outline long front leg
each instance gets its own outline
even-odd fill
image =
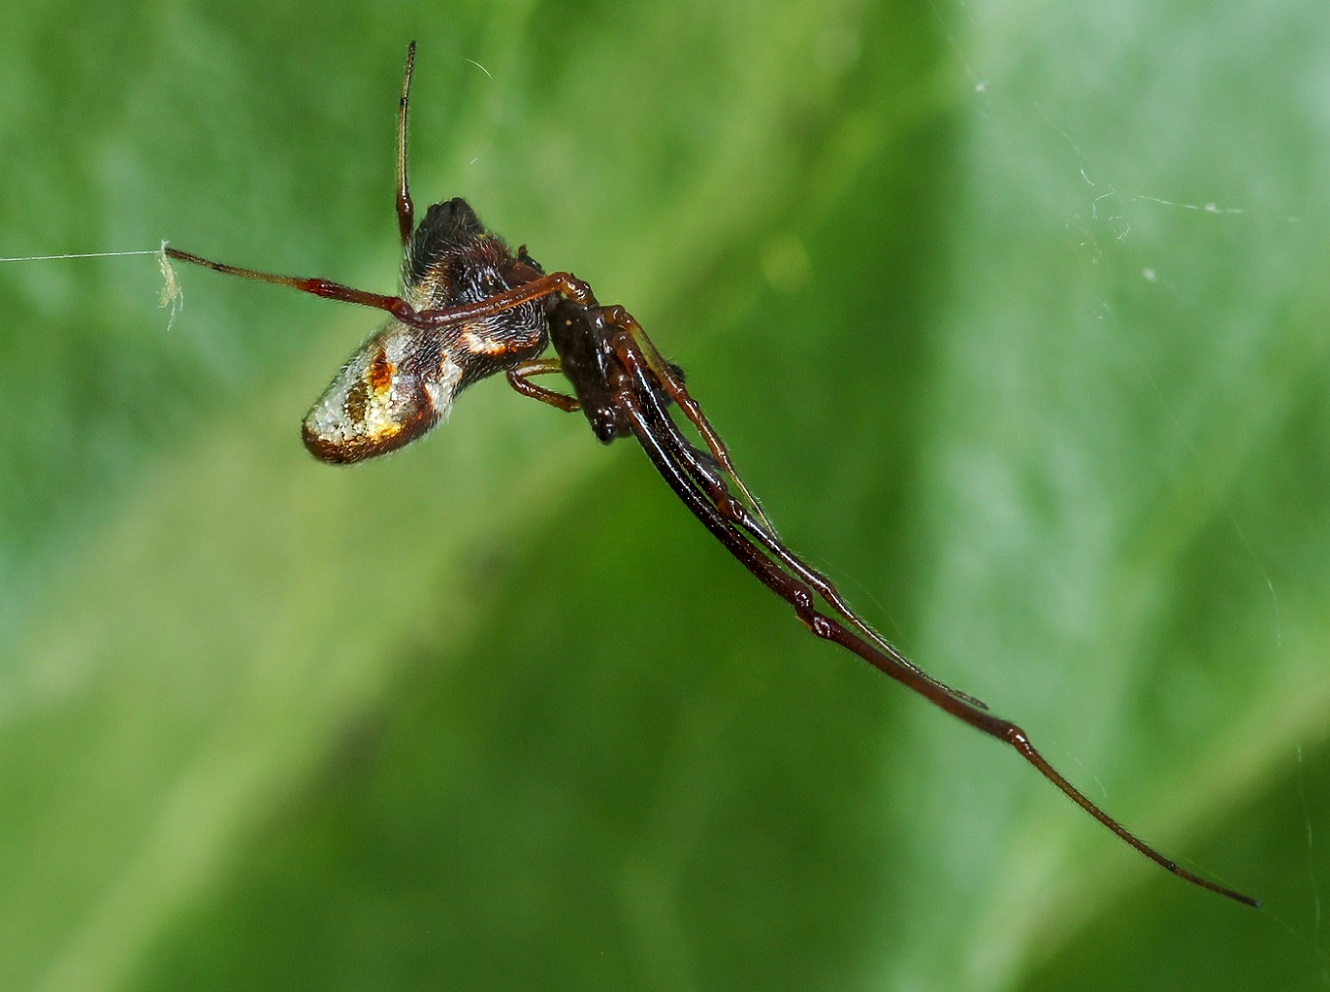
[[[982,700],[952,687],[914,665],[848,605],[831,579],[808,565],[783,543],[728,459],[728,450],[717,442],[727,459],[721,465],[723,473],[712,472],[710,461],[702,461],[698,450],[675,430],[661,432],[661,439],[673,461],[686,469],[722,516],[748,533],[763,549],[812,590],[861,636],[873,642],[878,648],[940,689],[979,709],[989,708]],[[647,367],[639,352],[630,346],[619,350],[618,355],[625,366],[635,371],[639,381],[645,384]],[[697,419],[690,422],[709,424],[699,404],[689,396],[688,398]],[[739,486],[744,499],[736,499],[726,484],[726,476]]]
[[[947,712],[985,734],[1011,746],[1048,781],[1126,844],[1164,869],[1193,884],[1249,906],[1260,906],[1256,899],[1192,873],[1150,846],[1105,812],[1055,769],[1030,741],[1023,729],[968,702],[965,697],[935,682],[892,649],[885,650],[816,609],[813,589],[788,573],[745,534],[743,530],[718,509],[695,479],[694,472],[680,456],[688,444],[644,377],[640,376],[620,393],[623,413],[650,460],[678,497],[739,562],[772,591],[792,605],[800,621],[816,636],[840,645]]]

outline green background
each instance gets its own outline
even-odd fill
[[[389,290],[398,264],[391,190],[395,99],[407,40],[420,40],[412,142],[417,203],[465,194],[493,228],[633,310],[691,383],[783,534],[917,661],[1022,723],[1057,766],[1151,842],[1268,903],[1256,913],[1180,883],[1120,846],[1012,755],[809,635],[694,523],[630,442],[600,448],[584,424],[487,381],[466,394],[437,436],[395,457],[349,470],[315,464],[297,440],[299,418],[377,316],[278,289],[182,269],[186,306],[168,329],[150,257],[0,265],[0,987],[7,989],[1292,989],[1325,987],[1330,691],[1329,196],[1330,12],[1321,3],[932,3],[450,4],[121,4],[114,15],[59,1],[0,12],[0,255],[180,247],[232,262]]]

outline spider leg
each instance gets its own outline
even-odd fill
[[[389,313],[403,323],[413,326],[421,326],[421,313],[438,313],[427,311],[418,312],[406,301],[396,296],[388,296],[357,289],[325,279],[288,276],[270,273],[214,261],[167,245],[164,249],[165,254],[174,259],[208,268],[221,273],[288,287],[320,297],[375,308]],[[469,315],[458,321],[469,319]]]
[[[234,276],[283,286],[323,298],[351,303],[387,312],[401,323],[423,330],[435,329],[491,317],[526,303],[556,295],[562,295],[582,305],[595,305],[595,298],[587,284],[567,273],[555,273],[537,278],[476,302],[442,310],[417,310],[402,297],[379,294],[358,289],[326,279],[281,275],[215,261],[166,245],[163,250],[171,258]]]
[[[793,607],[798,618],[817,637],[840,645],[948,713],[985,734],[1011,746],[1047,780],[1122,841],[1164,869],[1197,886],[1251,906],[1260,906],[1257,900],[1188,871],[1137,837],[1076,788],[1033,746],[1023,728],[983,710],[934,682],[892,649],[883,650],[875,639],[866,639],[816,608],[813,589],[796,575],[791,575],[748,536],[760,536],[732,520],[713,502],[705,488],[706,469],[690,465],[689,447],[640,368],[630,369],[633,381],[618,394],[625,418],[653,465],[691,512],[749,572]]]
[[[604,308],[603,313],[607,322],[618,328],[634,342],[660,385],[702,437],[711,455],[727,475],[766,529],[774,536],[775,529],[756,497],[736,471],[726,447],[687,388],[677,368],[664,358],[636,319],[625,308],[616,305]]]
[[[985,702],[942,681],[915,665],[851,608],[841,595],[833,580],[810,566],[790,550],[775,533],[749,514],[742,501],[734,499],[727,489],[723,478],[690,468],[689,471],[702,485],[708,497],[723,516],[746,531],[768,553],[809,587],[860,635],[869,640],[898,663],[912,669],[922,678],[960,700],[981,710],[988,710]],[[687,466],[690,459],[704,453],[690,446],[692,452],[682,449],[677,453],[681,462]]]
[[[420,312],[418,322],[412,325],[425,329],[466,322],[479,317],[490,317],[526,303],[554,296],[562,296],[584,307],[597,307],[598,303],[589,285],[569,273],[557,272],[541,276],[473,303],[445,310]]]
[[[404,247],[410,244],[414,225],[414,206],[409,190],[407,162],[408,110],[410,89],[413,73],[416,49],[414,39],[409,45],[403,85],[399,103],[397,144],[396,203],[401,241]]]
[[[810,588],[860,635],[871,641],[883,652],[938,688],[979,709],[989,708],[983,701],[950,686],[914,665],[855,612],[850,607],[830,578],[809,566],[783,543],[729,462],[728,450],[721,446],[728,459],[718,465],[724,474],[710,470],[710,459],[699,461],[703,453],[676,432],[668,432],[664,439],[675,461],[684,467],[704,491],[717,510],[732,523],[744,529],[768,553]],[[619,347],[618,356],[625,365],[641,370],[637,349]],[[735,499],[725,482],[725,476],[738,483],[745,500]],[[702,423],[707,423],[699,404],[688,397]],[[749,505],[757,511],[758,519],[748,512]],[[634,340],[646,339],[644,333]],[[651,357],[643,356],[649,365]]]
[[[531,377],[538,375],[558,373],[562,372],[562,365],[558,358],[526,360],[507,370],[507,379],[512,388],[520,394],[540,401],[566,412],[577,412],[581,410],[581,404],[575,397],[537,385],[530,381]]]

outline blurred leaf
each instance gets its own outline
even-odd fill
[[[1257,914],[1185,886],[1122,849],[1016,759],[810,637],[695,527],[632,445],[596,446],[581,420],[518,401],[498,382],[477,385],[434,439],[383,463],[342,471],[311,463],[294,435],[299,415],[375,318],[273,288],[181,271],[187,306],[168,333],[147,258],[0,266],[9,361],[0,366],[0,851],[0,984],[5,988],[1311,988],[1325,984],[1319,833],[1329,814],[1328,551],[1326,196],[1318,179],[1330,142],[1325,12],[1283,0],[1260,7],[785,5],[614,8],[575,4],[127,6],[102,19],[61,3],[0,13],[4,255],[180,246],[240,263],[387,288],[396,269],[391,193],[393,111],[406,39],[420,40],[411,150],[417,203],[462,193],[495,229],[631,308],[688,376],[784,534],[921,663],[1020,721],[1060,767],[1149,840],[1268,902]]]

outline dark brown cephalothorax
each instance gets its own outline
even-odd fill
[[[458,392],[471,382],[502,372],[516,391],[567,412],[582,411],[602,443],[632,436],[683,504],[749,572],[792,607],[798,619],[818,637],[841,646],[968,725],[1011,746],[1058,789],[1132,848],[1185,881],[1248,905],[1259,905],[1253,898],[1184,869],[1126,829],[1053,768],[1018,725],[991,714],[983,703],[932,678],[903,656],[848,606],[833,583],[787,548],[737,472],[723,443],[686,387],[681,369],[664,359],[638,322],[621,306],[602,306],[588,285],[567,272],[546,273],[521,247],[515,253],[484,226],[462,198],[435,204],[417,226],[406,174],[407,116],[415,47],[411,44],[399,106],[396,208],[404,254],[401,295],[385,296],[322,279],[281,276],[216,262],[167,246],[168,256],[214,269],[384,311],[391,318],[355,352],[303,421],[303,439],[312,453],[328,462],[354,462],[393,451],[421,436],[446,417]],[[536,377],[558,374],[571,386],[571,395],[535,383]],[[693,440],[675,418],[676,409],[691,428]]]

